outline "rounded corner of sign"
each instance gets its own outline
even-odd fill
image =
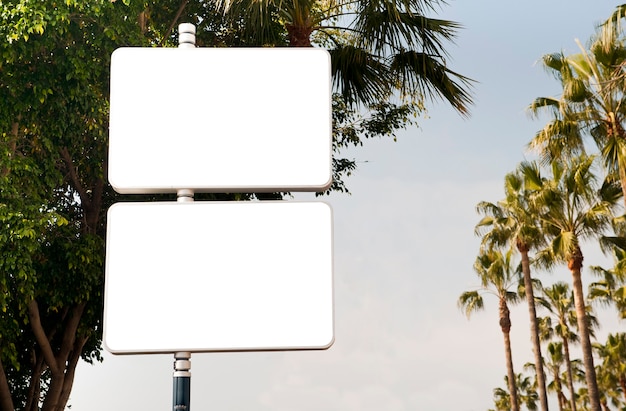
[[[329,202],[325,201],[316,201],[315,203],[320,205],[329,215],[332,219],[333,210],[333,208],[332,206]]]
[[[109,175],[109,182],[114,191],[119,194],[128,194],[128,192],[127,187],[123,187],[125,186],[120,184],[116,183],[115,178],[111,177],[111,175]]]
[[[103,346],[105,350],[111,354],[115,355],[119,355],[124,354],[126,353],[122,350],[117,349],[111,346],[107,340],[106,335],[105,336],[103,339]]]
[[[116,202],[109,207],[107,213],[109,216],[113,213],[115,213],[117,209],[123,208],[127,203],[123,202]]]
[[[329,173],[320,178],[321,182],[317,184],[311,186],[311,190],[309,191],[322,192],[326,192],[331,186],[333,181],[331,172]]]
[[[333,174],[329,173],[326,182],[323,184],[322,189],[324,191],[328,190],[331,186],[333,181],[332,175]]]
[[[331,56],[330,51],[324,48],[320,48],[317,50],[322,50],[320,51],[324,54],[328,61],[329,66],[331,62]]]
[[[118,178],[121,174],[118,172],[114,173],[110,172],[109,171],[108,178],[109,183],[115,192],[119,194],[140,194],[140,191],[130,184],[128,184],[128,181],[124,182],[124,178]]]
[[[126,52],[125,50],[129,49],[129,47],[117,47],[111,54],[111,60],[112,60],[117,57],[115,56],[120,56],[121,54],[125,54]]]
[[[335,338],[334,334],[335,333],[331,334],[330,339],[327,343],[320,345],[319,348],[321,350],[328,350],[335,342]]]

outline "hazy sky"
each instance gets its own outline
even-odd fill
[[[505,365],[496,298],[486,298],[486,310],[467,320],[455,305],[459,295],[479,284],[472,268],[479,242],[472,232],[479,217],[473,209],[478,201],[502,199],[503,177],[528,155],[524,147],[543,123],[529,119],[524,109],[535,97],[559,94],[559,84],[536,63],[543,54],[560,51],[577,52],[576,37],[585,43],[597,23],[607,18],[619,2],[596,0],[533,0],[513,2],[497,0],[451,1],[437,16],[463,23],[456,46],[449,46],[451,68],[478,81],[471,119],[463,119],[442,104],[429,104],[429,118],[419,119],[420,126],[399,134],[397,142],[376,139],[354,153],[362,163],[347,183],[353,195],[336,194],[325,199],[334,208],[335,258],[335,343],[328,351],[300,352],[193,354],[191,405],[194,410],[321,411],[406,411],[410,410],[484,411],[493,406],[492,389],[504,385]],[[105,352],[104,364],[79,366],[70,402],[73,411],[146,410],[171,410],[173,355],[113,356]],[[526,308],[519,306],[512,311],[512,346],[516,372],[522,372],[523,364],[532,360]],[[610,316],[598,334],[602,341],[607,331],[625,327]],[[566,267],[542,278],[544,282],[569,279]],[[603,262],[598,252],[587,252],[586,267]]]

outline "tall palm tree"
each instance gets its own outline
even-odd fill
[[[546,111],[550,113],[552,118],[544,128],[538,132],[529,145],[538,150],[546,162],[565,161],[585,150],[585,137],[591,137],[609,170],[618,174],[621,182],[622,192],[626,194],[626,107],[623,103],[626,97],[626,48],[620,22],[626,14],[626,9],[623,5],[617,7],[614,13],[598,29],[595,35],[591,38],[589,47],[585,47],[577,41],[580,50],[578,54],[566,55],[561,52],[545,55],[542,60],[544,67],[560,81],[562,89],[561,97],[539,97],[528,107],[531,114],[538,115]]]
[[[516,303],[519,299],[518,294],[510,289],[514,287],[516,277],[511,264],[511,252],[504,254],[498,251],[492,250],[481,253],[477,258],[474,265],[474,269],[481,282],[480,289],[465,292],[459,297],[458,304],[465,312],[468,317],[474,312],[484,308],[483,293],[489,293],[495,295],[499,301],[499,325],[503,334],[510,398],[511,410],[518,411],[519,407],[512,357],[510,338],[511,321],[508,303]]]
[[[558,162],[552,163],[552,177],[549,179],[542,176],[537,163],[523,163],[524,173],[528,186],[533,188],[533,196],[534,209],[538,210],[543,229],[550,237],[550,246],[538,255],[537,261],[551,267],[555,260],[564,262],[571,272],[575,307],[582,348],[588,394],[592,411],[601,411],[590,337],[590,330],[582,284],[581,270],[583,265],[583,254],[579,243],[584,239],[599,237],[610,224],[614,207],[621,194],[619,187],[609,182],[598,186],[593,168],[595,157],[582,155],[573,159],[568,165]]]
[[[433,99],[443,99],[462,115],[467,115],[471,102],[470,79],[450,69],[446,61],[448,56],[443,44],[453,41],[460,26],[457,22],[427,17],[445,2],[437,0],[223,0],[217,2],[223,11],[241,30],[248,44],[271,45],[286,45],[300,47],[321,46],[328,49],[331,55],[333,82],[347,103],[369,105],[388,100],[393,95],[417,97],[420,102],[423,97]],[[284,28],[285,36],[275,29],[276,22]],[[307,97],[297,95],[297,86],[295,86],[294,99]]]
[[[574,379],[569,346],[570,342],[579,342],[578,334],[570,329],[570,324],[576,324],[576,317],[573,294],[570,289],[568,284],[563,282],[558,282],[549,287],[540,289],[542,296],[546,302],[545,307],[550,311],[557,323],[554,328],[555,332],[560,338],[567,375],[567,384],[571,395],[570,402],[571,411],[576,411],[575,391],[573,383]]]
[[[560,342],[550,342],[547,346],[546,364],[545,365],[552,377],[552,381],[548,385],[548,390],[555,392],[557,396],[559,410],[563,411],[566,409],[568,401],[563,392],[561,370],[565,362],[565,359],[563,351],[563,344]],[[572,399],[574,396],[572,391],[572,393]]]
[[[475,233],[482,236],[482,246],[487,247],[494,247],[507,246],[512,249],[516,249],[521,254],[521,264],[525,295],[528,307],[531,338],[540,404],[542,411],[548,411],[548,401],[541,349],[539,324],[537,318],[530,264],[529,252],[533,249],[543,246],[545,240],[532,208],[525,185],[523,175],[518,171],[506,175],[504,189],[506,198],[496,203],[481,201],[477,206],[477,211],[484,216],[476,226]]]

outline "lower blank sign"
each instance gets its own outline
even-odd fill
[[[332,345],[334,338],[333,313],[332,211],[329,205],[319,202],[211,202],[119,203],[110,207],[108,217],[105,293],[104,344],[109,352],[116,354],[164,353],[182,351],[196,352],[325,349]]]

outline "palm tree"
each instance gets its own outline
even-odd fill
[[[619,383],[618,378],[614,373],[610,364],[604,364],[604,362],[596,367],[596,372],[600,394],[600,400],[603,411],[608,411],[611,409],[609,405],[613,406],[620,410],[624,409],[623,393]]]
[[[601,239],[601,243],[605,249],[611,248],[614,259],[614,266],[610,269],[605,269],[599,266],[590,267],[592,272],[601,277],[601,280],[592,283],[589,288],[589,297],[591,301],[598,301],[606,305],[614,305],[618,312],[619,317],[622,319],[626,318],[626,237],[605,237]]]
[[[518,171],[510,173],[505,177],[505,199],[497,203],[481,202],[477,205],[477,211],[485,216],[476,225],[475,234],[483,236],[482,245],[488,247],[506,246],[517,249],[521,256],[521,266],[525,293],[528,307],[531,339],[533,347],[535,369],[541,408],[544,411],[548,411],[548,402],[544,369],[541,351],[540,334],[536,311],[532,277],[531,277],[529,252],[542,246],[545,240],[529,201],[522,174]]]
[[[529,377],[520,373],[515,375],[515,385],[518,389],[518,396],[520,405],[525,405],[528,410],[533,411],[537,410],[537,405],[538,395],[536,391],[536,381],[534,381]],[[507,411],[511,410],[510,405],[510,395],[508,391],[500,387],[498,387],[493,390],[494,397],[495,411]],[[506,385],[509,386],[510,377],[506,376],[504,378]]]
[[[443,2],[438,0],[405,0],[401,1],[373,0],[220,0],[218,5],[228,18],[240,29],[247,44],[270,45],[286,45],[300,47],[321,46],[328,49],[331,55],[333,82],[347,103],[367,106],[389,100],[392,95],[415,97],[420,101],[425,97],[432,99],[443,99],[462,115],[467,115],[471,99],[470,89],[472,80],[451,70],[446,63],[448,54],[444,48],[444,43],[453,41],[461,26],[455,22],[427,17],[428,13],[434,11]],[[276,23],[283,27],[284,34],[276,31]],[[294,98],[307,98],[294,92]]]
[[[494,294],[499,300],[499,324],[504,338],[506,362],[509,387],[511,410],[518,411],[519,407],[512,357],[510,338],[511,323],[508,302],[515,303],[519,298],[516,292],[508,290],[515,284],[515,274],[511,264],[511,252],[504,254],[494,250],[481,253],[477,258],[474,265],[474,270],[480,278],[481,286],[479,290],[468,291],[463,293],[458,300],[459,307],[463,309],[468,317],[474,312],[484,308],[483,293]]]
[[[531,114],[538,115],[546,111],[550,112],[552,118],[544,128],[538,132],[531,142],[530,147],[537,149],[546,163],[557,161],[566,161],[576,155],[585,151],[584,143],[585,137],[590,136],[602,155],[605,164],[611,172],[616,172],[621,182],[622,192],[626,195],[626,132],[624,126],[626,119],[626,105],[622,104],[626,96],[626,50],[620,22],[626,15],[626,8],[622,4],[598,29],[587,48],[577,41],[581,53],[569,55],[554,53],[543,56],[542,60],[544,67],[560,81],[562,89],[561,97],[539,97],[528,107]]]
[[[569,347],[569,342],[578,342],[579,339],[578,334],[570,329],[570,324],[576,324],[576,315],[574,307],[574,303],[573,294],[570,290],[568,284],[562,282],[558,282],[547,288],[541,288],[541,293],[545,302],[544,306],[551,312],[557,322],[554,328],[555,333],[561,338],[561,346],[567,374],[567,384],[571,395],[570,402],[571,411],[576,411],[575,393],[573,383],[573,372]]]
[[[567,399],[564,394],[562,384],[561,369],[565,361],[563,350],[563,344],[560,342],[550,342],[547,346],[546,367],[552,376],[552,380],[548,385],[547,389],[556,393],[560,411],[565,411],[567,404]],[[572,400],[574,396],[572,391]]]
[[[587,238],[594,238],[600,236],[606,228],[610,226],[613,209],[620,196],[619,186],[607,182],[598,188],[593,170],[595,157],[582,155],[573,159],[567,166],[559,162],[552,163],[552,179],[547,179],[542,176],[537,163],[523,163],[524,173],[528,187],[533,189],[533,196],[534,209],[539,211],[539,216],[545,233],[550,235],[550,246],[538,254],[537,261],[550,268],[556,259],[566,263],[572,275],[574,300],[581,343],[589,398],[592,411],[600,411],[600,404],[590,339],[590,330],[583,291],[581,273],[583,258],[580,241]]]
[[[596,343],[593,345],[602,360],[602,366],[604,370],[610,372],[615,377],[617,384],[620,388],[624,397],[624,401],[626,401],[626,333],[616,333],[614,334],[609,334],[606,342],[604,345]]]

